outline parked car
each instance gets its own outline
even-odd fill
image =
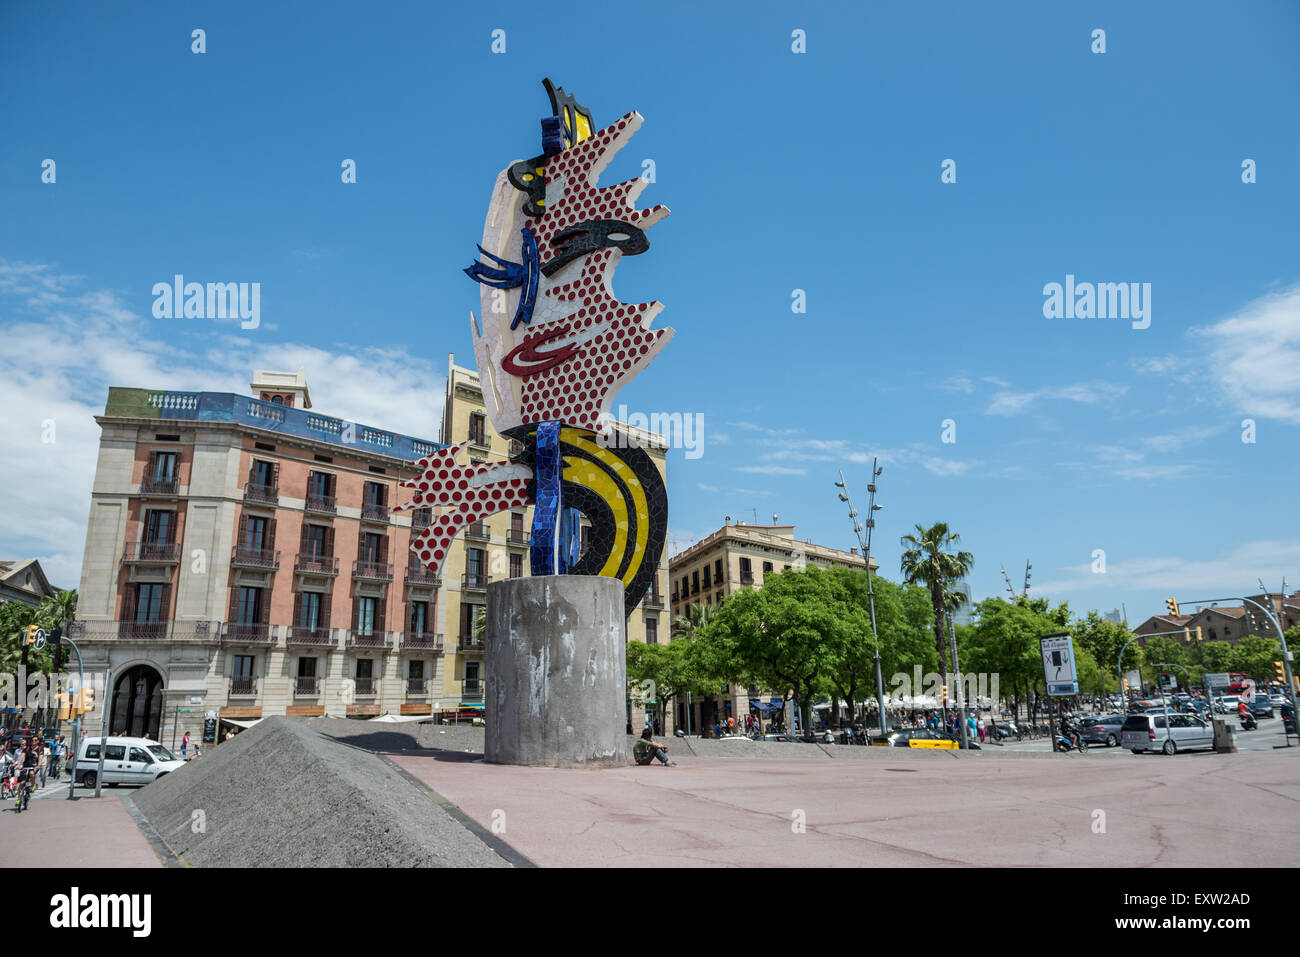
[[[875,746],[932,748],[950,749],[959,747],[959,741],[945,733],[928,728],[908,728],[895,730],[886,735],[872,735],[870,743]]]
[[[120,784],[143,785],[186,765],[158,742],[143,738],[110,736],[104,741],[103,782],[112,786]],[[86,787],[94,787],[99,773],[101,737],[87,737],[80,744],[74,774],[79,782]]]
[[[1284,705],[1289,704],[1289,700],[1285,694],[1270,694],[1270,701],[1274,708],[1280,708]]]
[[[1085,742],[1089,744],[1103,744],[1108,747],[1114,747],[1118,745],[1127,716],[1122,714],[1109,714],[1094,718],[1090,718],[1080,723],[1080,733]]]
[[[1168,730],[1164,713],[1128,714],[1122,728],[1122,745],[1136,754],[1146,751],[1158,751],[1171,755],[1182,750],[1213,747],[1213,727],[1194,715],[1170,713]]]

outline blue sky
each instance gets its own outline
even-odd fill
[[[1034,587],[1081,609],[1125,606],[1134,624],[1161,608],[1164,595],[1233,594],[1300,581],[1294,478],[1300,459],[1300,130],[1294,121],[1300,82],[1300,7],[1290,3],[962,3],[919,4],[593,4],[257,3],[0,5],[0,344],[6,368],[0,441],[15,451],[0,476],[16,500],[0,532],[0,557],[39,556],[60,585],[76,583],[98,438],[93,419],[109,384],[245,390],[251,368],[305,368],[319,410],[420,435],[436,435],[447,352],[472,362],[466,318],[479,296],[466,276],[497,171],[539,151],[545,75],[576,94],[602,125],[635,108],[646,122],[602,182],[656,171],[639,204],[666,203],[674,214],[649,232],[650,252],[623,260],[613,282],[622,300],[658,299],[677,338],[617,400],[632,410],[703,414],[704,455],[669,460],[673,547],[680,549],[732,518],[793,521],[797,535],[844,548],[855,542],[832,483],[842,467],[862,500],[872,454],[884,461],[875,552],[886,574],[897,574],[898,537],[918,522],[949,521],[976,557],[975,597],[1002,593],[1001,564],[1017,581],[1029,557]],[[263,325],[153,319],[151,287],[178,272],[196,281],[260,281]],[[1043,286],[1076,281],[1151,283],[1151,327],[1114,319],[1045,319]],[[344,158],[357,161],[357,183],[339,182]],[[191,53],[192,29],[206,30],[207,53]],[[56,160],[56,183],[41,183],[43,159]],[[493,29],[505,29],[506,53],[491,53]],[[940,182],[943,160],[956,161],[956,183]],[[792,53],[792,31],[805,30],[807,53]],[[1257,183],[1241,182],[1245,158],[1256,161]],[[806,291],[807,313],[791,311],[793,290]],[[1105,30],[1106,52],[1091,52],[1093,30]],[[956,442],[941,442],[944,419],[955,420]],[[1105,550],[1106,573],[1093,573],[1094,549]],[[1255,442],[1242,442],[1244,418],[1255,420]],[[50,419],[58,440],[40,441]]]

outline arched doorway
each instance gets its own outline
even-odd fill
[[[137,665],[119,677],[114,687],[109,730],[110,734],[122,734],[135,737],[142,737],[147,733],[155,740],[160,740],[163,699],[163,678],[158,671],[148,665]]]

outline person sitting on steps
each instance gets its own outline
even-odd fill
[[[657,758],[663,764],[667,766],[675,766],[675,763],[667,758],[667,745],[657,743],[652,739],[651,727],[646,727],[641,736],[634,744],[634,757],[637,764],[642,766],[649,765]]]

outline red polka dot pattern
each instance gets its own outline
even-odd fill
[[[550,288],[544,295],[581,305],[564,328],[558,342],[608,322],[608,329],[578,348],[571,358],[521,379],[521,412],[523,424],[558,420],[578,428],[597,430],[603,414],[608,412],[615,394],[658,354],[673,334],[672,329],[648,330],[651,323],[662,307],[660,303],[625,304],[612,297],[608,280],[621,253],[609,247],[588,254],[577,280]],[[593,219],[618,219],[644,229],[668,215],[666,207],[656,206],[643,210],[633,209],[632,198],[645,184],[640,178],[598,189],[593,182],[613,154],[640,127],[641,117],[633,111],[575,146],[551,158],[546,168],[546,183],[566,181],[563,193],[531,227],[536,237],[543,266],[555,253],[549,241],[560,230]]]
[[[449,550],[450,543],[463,527],[508,508],[533,504],[526,491],[527,479],[512,477],[470,488],[469,479],[506,467],[504,463],[481,465],[456,465],[455,459],[465,442],[431,454],[415,463],[423,474],[400,484],[415,491],[411,503],[393,509],[398,512],[420,507],[441,506],[453,509],[436,516],[428,527],[412,537],[411,550],[436,575]]]

